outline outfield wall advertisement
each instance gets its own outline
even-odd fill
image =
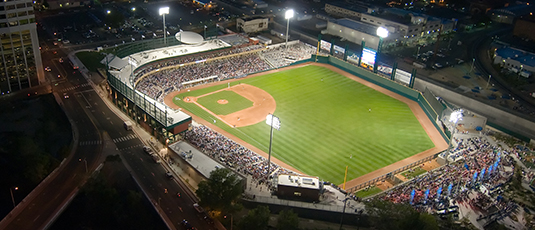
[[[396,71],[395,78],[395,80],[397,80],[408,85],[409,83],[410,85],[411,74],[398,68]]]
[[[331,43],[324,40],[321,40],[320,45],[321,45],[320,48],[329,52],[330,52],[331,47]]]
[[[366,68],[370,68],[373,69],[374,63],[375,65],[376,55],[376,51],[368,48],[364,48],[362,54],[362,56],[361,65]]]

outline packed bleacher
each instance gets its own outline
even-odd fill
[[[210,60],[204,62],[187,65],[175,68],[162,70],[147,76],[140,81],[136,87],[140,91],[150,97],[159,100],[163,94],[171,91],[183,89],[182,83],[194,80],[201,79],[213,76],[217,76],[217,78],[211,79],[215,81],[238,77],[246,76],[248,74],[269,69],[271,67],[261,59],[255,52],[241,55],[231,56],[225,58]]]
[[[204,153],[215,160],[227,165],[233,168],[239,173],[246,175],[251,175],[254,180],[261,181],[268,183],[266,180],[268,177],[267,172],[266,159],[243,146],[205,126],[201,125],[198,126],[194,125],[191,130],[185,132],[184,137],[187,141],[195,146]],[[277,165],[272,162],[271,161],[270,176],[276,177],[279,174],[288,174],[292,172]]]
[[[278,68],[289,65],[294,62],[310,58],[316,52],[316,48],[308,44],[301,42],[292,45],[288,45],[288,49],[284,46],[279,46],[275,48],[266,49],[262,51],[260,55],[270,63],[273,67]]]
[[[246,46],[226,49],[209,52],[191,55],[183,56],[178,57],[171,60],[167,60],[153,63],[150,64],[137,69],[134,71],[135,79],[136,80],[141,77],[145,74],[149,72],[163,67],[172,66],[199,61],[205,60],[213,58],[221,57],[233,54],[241,53],[249,51],[259,50],[265,47],[261,45],[252,45],[250,46]]]
[[[479,193],[479,189],[483,186],[491,189],[496,188],[506,182],[513,174],[504,170],[504,165],[509,167],[512,165],[510,157],[506,157],[508,153],[500,148],[489,143],[486,138],[474,137],[456,140],[457,145],[451,153],[457,156],[453,158],[462,158],[462,160],[448,164],[417,177],[410,181],[404,183],[379,196],[379,198],[399,203],[410,203],[431,207],[439,203],[437,191],[441,188],[442,194],[442,198],[446,197],[448,192],[448,187],[452,187],[451,192],[451,196],[456,201],[460,201],[466,199],[468,194],[472,191]],[[411,193],[414,189],[414,196],[411,203]],[[426,199],[426,193],[429,188],[429,191]]]

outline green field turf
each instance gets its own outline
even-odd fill
[[[223,91],[201,97],[197,99],[197,102],[209,110],[218,115],[226,115],[248,108],[253,106],[253,102],[232,91]],[[219,104],[217,101],[221,99],[225,99],[229,102],[226,104]]]
[[[259,87],[272,95],[278,104],[274,114],[281,119],[281,131],[274,130],[272,155],[308,175],[318,176],[322,179],[338,184],[343,182],[345,167],[349,165],[348,180],[353,179],[411,156],[435,146],[407,105],[403,103],[325,68],[316,66],[307,66],[271,74],[240,80],[240,82]],[[234,129],[218,121],[216,125],[245,141],[260,148],[267,153],[269,144],[269,126],[262,122],[250,126]],[[211,121],[212,117],[196,105],[177,100],[176,104],[206,120]],[[227,84],[216,86],[184,93],[179,96],[198,96],[224,88]]]

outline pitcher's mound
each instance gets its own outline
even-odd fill
[[[224,99],[221,99],[217,101],[217,103],[222,104],[227,104],[228,102],[228,101]]]

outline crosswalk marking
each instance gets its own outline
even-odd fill
[[[98,141],[83,141],[79,142],[80,147],[81,146],[94,145],[98,145],[102,144],[102,141],[100,140],[96,140]]]
[[[61,90],[58,92],[65,92],[74,90],[81,87],[86,87],[91,85],[89,83],[85,83],[77,86],[72,86]]]
[[[113,139],[113,142],[116,143],[130,140],[136,138],[136,136],[132,134],[131,134],[127,136],[126,136]]]
[[[130,140],[137,138],[135,135],[131,134],[126,136],[120,137],[113,139],[113,142],[116,143],[122,142]],[[80,141],[79,144],[81,146],[94,145],[98,145],[102,144],[102,141],[100,140],[94,140],[92,141]]]

